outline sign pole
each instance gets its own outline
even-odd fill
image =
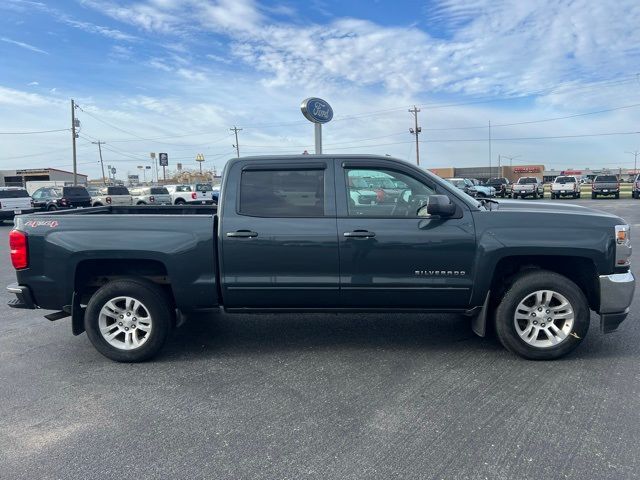
[[[165,168],[167,167],[163,166],[162,169],[163,167],[163,178],[165,182],[166,180],[166,172]]]
[[[320,154],[322,154],[322,124],[318,123],[314,123],[315,143],[315,153],[319,155]]]

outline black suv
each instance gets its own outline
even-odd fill
[[[496,178],[490,178],[484,185],[495,188],[496,194],[494,195],[504,198],[511,197],[512,191],[512,185],[507,178],[501,177]]]
[[[86,188],[82,186],[71,186],[57,187],[43,187],[35,191],[32,196],[32,201],[34,209],[51,211],[61,209],[65,209],[91,206],[91,198]]]

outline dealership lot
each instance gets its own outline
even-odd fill
[[[640,478],[640,325],[637,299],[629,316],[616,333],[601,336],[597,318],[593,315],[590,334],[576,353],[556,362],[529,362],[508,353],[493,338],[479,339],[471,331],[468,319],[459,316],[402,314],[213,316],[193,319],[176,333],[168,348],[155,361],[144,364],[115,364],[95,352],[85,336],[72,337],[68,318],[54,323],[44,320],[40,312],[14,310],[1,306],[0,329],[0,463],[4,478],[269,478]],[[632,240],[637,253],[640,249],[640,202],[628,199],[553,200],[589,206],[619,214],[633,226]],[[8,258],[7,235],[11,225],[0,226],[0,285],[11,283],[14,277]],[[640,259],[632,266],[637,277]],[[11,298],[3,292],[3,304]]]

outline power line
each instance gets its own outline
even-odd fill
[[[70,130],[67,128],[65,129],[48,130],[36,131],[32,131],[10,132],[0,132],[0,135],[20,135],[41,134],[59,132],[66,132]]]

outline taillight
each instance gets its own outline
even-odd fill
[[[17,230],[12,230],[9,235],[10,253],[12,264],[16,270],[28,268],[28,252],[27,237],[25,233]]]
[[[111,204],[112,200],[111,197],[106,197],[106,199],[105,199],[107,204]]]
[[[149,200],[151,203],[155,202],[155,200],[154,196],[150,196],[149,199]]]
[[[197,193],[195,192],[194,191],[191,195],[192,199],[195,199],[193,200],[197,199]]]

